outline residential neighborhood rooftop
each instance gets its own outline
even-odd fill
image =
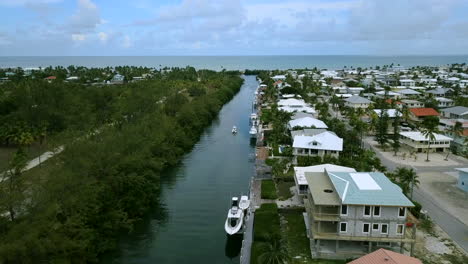
[[[439,114],[435,109],[431,108],[411,108],[408,110],[414,114],[414,115],[418,117],[429,116],[439,116]]]
[[[357,259],[348,263],[349,264],[423,264],[419,259],[401,254],[388,250],[381,248],[371,253]]]

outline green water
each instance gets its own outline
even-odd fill
[[[220,111],[219,116],[205,132],[198,143],[190,153],[186,155],[179,166],[169,171],[163,178],[161,200],[163,204],[162,209],[156,210],[150,217],[140,224],[132,235],[125,237],[121,243],[119,252],[103,261],[105,263],[239,263],[241,239],[232,239],[228,240],[224,230],[224,223],[230,203],[230,196],[248,192],[250,180],[254,169],[254,148],[250,146],[249,135],[249,119],[254,92],[258,84],[254,77],[246,75],[244,84],[239,93]],[[232,135],[231,131],[233,125],[238,126],[238,135]]]

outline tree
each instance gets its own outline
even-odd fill
[[[463,124],[458,121],[456,121],[456,122],[448,132],[452,135],[454,139],[458,136],[460,136],[463,132]],[[448,160],[448,157],[450,153],[450,150],[449,150],[446,157],[445,156],[445,160]]]
[[[25,187],[24,180],[22,176],[22,173],[27,163],[27,156],[23,149],[19,148],[14,154],[9,164],[7,172],[3,173],[3,177],[0,183],[0,187],[1,193],[0,195],[3,207],[8,211],[11,221],[15,220],[17,213],[20,207],[24,200],[24,195]]]
[[[289,257],[286,246],[285,246],[283,241],[279,237],[268,235],[266,241],[262,243],[259,250],[263,253],[258,257],[258,262],[261,264],[285,264],[289,262]]]
[[[380,145],[384,147],[388,140],[387,134],[388,130],[388,125],[389,117],[387,112],[386,109],[382,109],[377,122],[376,133],[376,137],[377,141]]]
[[[435,141],[435,135],[438,131],[437,127],[424,127],[421,132],[428,141],[427,154],[427,156],[426,161],[428,162],[430,161],[429,158],[430,147],[431,141]]]
[[[393,139],[392,145],[394,152],[394,156],[396,156],[398,151],[400,147],[400,112],[396,111],[395,114],[395,116],[393,120],[393,135],[392,139]]]
[[[403,193],[407,195],[409,194],[412,199],[412,195],[414,187],[414,186],[418,186],[420,183],[418,176],[415,171],[411,168],[402,167],[398,167],[394,173],[395,177],[399,184],[402,189]]]

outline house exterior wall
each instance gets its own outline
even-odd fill
[[[366,103],[362,104],[355,104],[347,102],[345,102],[345,105],[349,107],[357,109],[358,108],[363,108],[365,109],[369,107],[369,104]]]
[[[293,151],[293,155],[296,156],[318,156],[322,157],[326,155],[328,155],[334,157],[338,157],[340,152],[339,151],[325,150],[308,149],[298,148],[294,148]]]
[[[389,207],[385,206],[380,208],[380,216],[364,216],[364,205],[348,205],[348,213],[346,216],[340,215],[340,222],[346,222],[348,226],[348,229],[346,233],[340,232],[337,229],[339,236],[355,236],[393,238],[398,238],[404,236],[401,234],[397,234],[397,224],[405,224],[406,220],[406,213],[404,217],[398,217],[399,207]],[[388,234],[381,234],[381,224],[388,224]],[[370,224],[369,233],[363,233],[363,227],[364,223]],[[372,227],[373,224],[379,224],[379,230],[373,230]],[[371,207],[371,212],[373,212],[373,207]]]
[[[445,151],[450,148],[450,141],[438,141],[432,142],[429,146],[427,141],[415,141],[409,138],[401,136],[401,143],[415,150],[422,149],[426,150],[429,147],[431,151],[434,151],[440,148],[441,148],[445,149],[442,151]]]

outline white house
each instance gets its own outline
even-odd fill
[[[428,147],[431,152],[443,152],[447,151],[450,147],[450,143],[453,139],[449,137],[439,134],[434,134],[435,140],[429,143],[429,139],[424,136],[421,132],[417,131],[413,131],[409,132],[400,132],[401,139],[401,143],[405,145],[414,151],[421,152],[426,151]]]
[[[291,113],[296,112],[304,112],[312,114],[316,113],[315,109],[313,108],[303,100],[299,99],[290,98],[288,99],[283,99],[278,101],[278,109],[287,112]]]
[[[295,136],[293,140],[293,156],[318,156],[323,157],[324,155],[328,155],[338,157],[339,153],[343,150],[343,139],[337,136],[333,132],[327,131],[311,136],[307,136],[299,135]]]
[[[310,128],[327,129],[328,127],[324,122],[318,119],[310,117],[304,117],[302,118],[301,118],[289,121],[288,125],[288,129],[291,130],[292,130],[296,127],[306,128]]]
[[[441,97],[436,97],[435,100],[437,101],[439,109],[440,108],[450,107],[454,106],[454,101],[452,99]]]
[[[345,100],[345,106],[351,107],[354,108],[368,108],[372,101],[357,95],[354,95],[346,99]]]
[[[424,107],[424,103],[416,100],[411,100],[405,99],[400,101],[404,104],[403,105],[409,108],[422,108]]]
[[[286,76],[284,75],[276,75],[271,78],[275,81],[282,80],[282,81],[286,80]]]
[[[416,82],[414,80],[410,79],[400,79],[400,84],[403,86],[409,87],[411,86],[415,86],[416,84]]]
[[[391,91],[378,91],[380,92],[376,92],[376,95],[381,98],[383,98],[387,97],[393,99],[397,99],[401,97],[402,95],[400,93]]]

